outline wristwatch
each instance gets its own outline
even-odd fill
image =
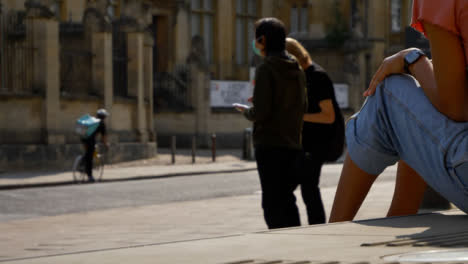
[[[404,69],[407,74],[410,74],[409,67],[409,66],[413,64],[417,61],[423,56],[427,56],[421,50],[417,49],[413,50],[412,50],[407,54],[405,55],[404,60]]]

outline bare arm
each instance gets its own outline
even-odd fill
[[[448,117],[456,121],[468,121],[468,93],[466,69],[465,54],[462,41],[458,36],[439,27],[424,22],[424,26],[430,42],[433,59],[432,61],[434,70],[435,85],[425,80],[425,72],[424,65],[411,65],[410,70],[415,77],[420,83],[426,94],[437,109]]]
[[[426,95],[437,110],[453,120],[460,121],[468,121],[468,104],[464,102],[468,101],[468,92],[465,68],[466,68],[464,49],[460,38],[454,34],[434,25],[423,23],[430,42],[433,58],[432,62],[425,57],[420,59],[409,67],[410,72],[419,82]],[[374,76],[368,89],[364,92],[364,96],[369,96],[373,95],[378,84],[389,75],[397,73],[404,73],[404,56],[413,49],[408,49],[400,51],[396,54],[386,58],[381,65]]]
[[[335,120],[335,113],[331,99],[327,99],[319,102],[319,107],[321,108],[321,112],[317,113],[308,113],[304,114],[304,116],[303,120],[306,122],[318,123],[327,124],[332,124]]]

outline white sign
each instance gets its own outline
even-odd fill
[[[248,104],[247,99],[253,96],[253,87],[252,82],[242,81],[226,81],[212,80],[210,84],[211,86],[210,90],[211,100],[211,107],[232,107],[232,104],[235,103]],[[348,96],[349,92],[349,88],[348,84],[336,83],[334,87],[335,94],[339,107],[343,109],[349,107],[349,101]]]
[[[247,99],[253,96],[253,86],[250,82],[246,81],[224,81],[212,80],[210,84],[211,107],[232,107],[232,104],[235,103],[248,104]]]
[[[348,84],[336,83],[338,84],[333,84],[334,86],[335,95],[337,100],[337,102],[340,108],[347,108],[349,107],[348,94],[349,87]]]

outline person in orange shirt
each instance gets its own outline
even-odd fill
[[[407,215],[417,213],[427,184],[466,213],[468,212],[468,83],[467,79],[468,51],[468,0],[414,0],[412,26],[423,33],[429,39],[433,61],[429,60],[422,51],[414,48],[403,50],[385,59],[375,74],[368,89],[363,93],[367,98],[361,110],[348,121],[346,135],[348,149],[329,222],[345,221],[353,219],[377,176],[388,166],[398,162],[397,176],[394,196],[387,216]]]

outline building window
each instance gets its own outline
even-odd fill
[[[250,46],[255,36],[254,25],[257,19],[257,0],[236,0],[236,62],[238,65],[248,64],[249,60],[254,55],[251,46]]]
[[[290,11],[290,33],[295,33],[299,32],[304,33],[308,32],[308,9],[307,4],[305,4],[301,5],[293,4]]]
[[[107,2],[106,13],[109,18],[114,19],[120,17],[120,1],[118,0],[108,0]]]
[[[206,58],[209,63],[213,63],[214,47],[214,27],[215,1],[211,0],[191,0],[191,7],[192,11],[191,16],[191,34],[192,38],[197,35],[202,37],[204,42],[204,47],[206,55]]]
[[[391,30],[393,33],[397,33],[401,32],[401,0],[391,0]]]
[[[65,21],[69,19],[69,17],[67,17],[67,11],[66,4],[65,0],[57,0],[53,1],[49,8],[55,16],[59,21]]]

